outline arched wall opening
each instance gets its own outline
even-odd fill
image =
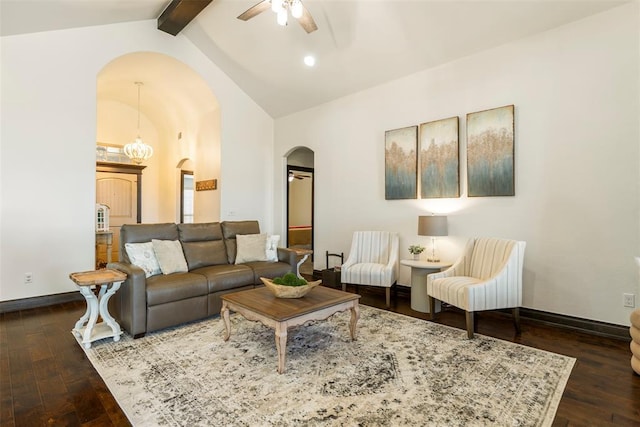
[[[287,246],[291,248],[313,250],[314,246],[314,152],[306,147],[295,147],[286,154],[286,183],[287,187],[285,205],[287,236]],[[313,275],[313,254],[306,265],[301,266],[301,271]]]
[[[136,52],[117,57],[104,66],[97,76],[97,111],[96,140],[98,144],[121,146],[133,141],[138,133],[138,94],[135,82],[142,82],[140,93],[140,114],[139,133],[144,142],[154,147],[154,155],[143,163],[141,194],[142,223],[180,222],[180,181],[175,178],[183,167],[193,171],[195,181],[215,179],[220,176],[220,111],[218,101],[204,79],[190,67],[168,55],[152,52]],[[220,190],[195,192],[194,199],[194,222],[220,221]]]

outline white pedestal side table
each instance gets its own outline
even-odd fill
[[[438,272],[451,266],[453,264],[446,262],[431,262],[416,260],[401,260],[400,263],[411,268],[411,309],[420,312],[429,313],[429,308],[427,290],[427,276],[432,273]],[[436,300],[436,312],[440,312],[440,302]]]
[[[108,269],[101,270],[73,273],[69,276],[79,288],[87,303],[87,309],[85,313],[76,323],[72,332],[80,338],[85,348],[90,348],[93,341],[113,337],[114,341],[119,341],[122,332],[119,325],[108,311],[108,302],[111,297],[120,288],[121,284],[128,276],[124,273],[116,270]],[[93,291],[94,287],[100,285],[100,290],[97,296]],[[97,323],[98,314],[102,318],[101,322]]]
[[[300,272],[300,268],[301,266],[313,252],[313,250],[307,249],[289,248],[292,250],[296,253],[296,256],[301,257],[297,264],[296,270],[296,274],[299,278],[303,279],[303,278]]]

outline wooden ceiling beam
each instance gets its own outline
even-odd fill
[[[157,28],[160,30],[175,36],[191,22],[204,8],[210,4],[213,0],[172,0],[159,17],[157,21]]]

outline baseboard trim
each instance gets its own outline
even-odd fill
[[[624,340],[630,340],[629,327],[565,315],[552,313],[528,308],[520,308],[520,317],[535,321],[552,326],[561,327],[600,336]],[[396,286],[400,294],[410,295],[410,287]],[[314,279],[321,279],[322,275],[321,271],[315,270],[313,274]],[[504,312],[510,315],[512,311],[508,310]]]
[[[545,324],[567,328],[600,336],[625,340],[630,340],[629,330],[628,326],[619,325],[565,315],[546,312],[528,308],[520,308],[520,314],[521,318],[527,318]]]
[[[0,314],[23,310],[42,307],[64,303],[72,301],[76,301],[84,299],[79,292],[69,292],[58,294],[41,296],[8,301],[0,302]]]

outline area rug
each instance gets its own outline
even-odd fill
[[[273,330],[237,315],[231,315],[232,333],[229,341],[223,341],[224,324],[219,317],[153,333],[135,340],[125,334],[119,342],[100,341],[84,351],[134,426],[429,426],[546,426],[551,424],[575,359],[476,334],[474,340],[467,340],[465,331],[361,305],[357,341],[350,341],[348,312],[338,313],[326,321],[309,323],[289,330],[285,373],[277,374],[277,355]]]

